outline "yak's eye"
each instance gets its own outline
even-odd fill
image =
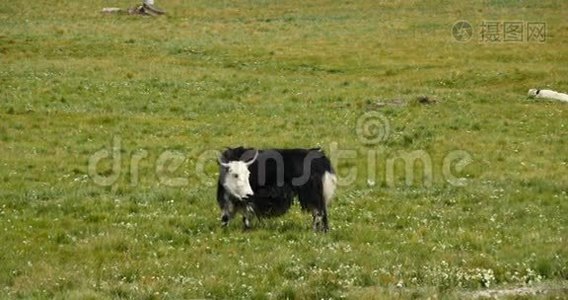
[[[238,177],[238,174],[233,174],[233,177],[237,179],[238,179],[239,175]]]

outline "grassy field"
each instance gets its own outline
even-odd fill
[[[568,297],[568,104],[526,99],[528,88],[546,88],[568,92],[568,1],[488,1],[293,1],[156,1],[168,14],[159,18],[100,14],[101,7],[132,7],[136,1],[27,1],[0,2],[0,298],[75,299],[123,298],[140,299],[172,299],[191,298],[248,299],[477,297],[479,291],[527,287],[545,291],[537,297]],[[256,147],[322,147],[333,159],[341,184],[330,212],[330,233],[313,234],[310,216],[300,213],[297,206],[286,216],[254,224],[255,229],[244,233],[239,220],[221,230],[214,185],[217,169],[214,151],[237,145]],[[473,27],[471,40],[459,42],[452,34],[452,26],[463,19]],[[522,41],[505,41],[505,25],[519,21]],[[535,39],[532,23],[546,26],[544,40]],[[488,37],[493,24],[501,26],[494,41]],[[434,101],[426,105],[415,99],[421,95]]]

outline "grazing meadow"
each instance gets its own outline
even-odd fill
[[[504,293],[505,297],[568,298],[568,103],[526,98],[529,88],[568,91],[568,2],[563,0],[405,1],[248,0],[224,1],[155,1],[168,14],[158,17],[101,13],[102,7],[133,7],[137,1],[19,1],[0,2],[0,298],[53,299],[252,299],[291,299],[476,298],[481,292],[527,290],[528,294]],[[283,217],[254,222],[252,231],[244,231],[238,217],[223,230],[216,201],[217,151],[241,145],[260,148],[321,148],[331,157],[340,182],[329,212],[331,232],[324,234],[311,231],[311,217],[295,206]]]

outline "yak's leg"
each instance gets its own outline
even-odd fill
[[[327,204],[325,200],[324,195],[323,188],[320,180],[317,177],[311,181],[311,184],[307,185],[304,190],[299,193],[299,199],[303,207],[309,208],[311,210],[313,219],[312,226],[313,230],[316,232],[320,231],[327,232],[329,227],[328,223],[327,208]]]
[[[244,229],[247,230],[251,228],[251,221],[255,214],[253,206],[249,203],[248,202],[245,206],[243,213],[243,221]]]
[[[329,228],[328,221],[327,209],[324,205],[324,209],[323,209],[321,214],[323,215],[321,217],[322,221],[321,226],[322,226],[321,230],[324,232],[328,232]]]
[[[312,227],[315,232],[320,231],[327,232],[329,228],[328,221],[327,213],[327,209],[325,207],[322,209],[313,208],[312,213],[313,220]]]
[[[221,221],[222,227],[226,227],[231,219],[233,218],[235,212],[235,208],[232,202],[228,200],[227,200],[224,205],[222,210]]]
[[[322,218],[320,214],[319,210],[314,208],[312,211],[312,227],[315,232],[317,232],[319,228]]]
[[[251,227],[250,223],[250,219],[246,216],[243,215],[242,219],[243,221],[244,230],[249,230]]]

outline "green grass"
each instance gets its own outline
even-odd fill
[[[566,1],[484,1],[483,5],[454,1],[289,1],[157,1],[169,14],[158,18],[99,14],[101,7],[134,5],[135,1],[59,1],[50,4],[39,1],[5,1],[0,6],[0,271],[0,298],[131,298],[135,299],[224,298],[420,298],[431,296],[454,298],[479,290],[541,285],[557,287],[551,296],[566,297],[568,274],[568,141],[567,104],[526,99],[528,88],[547,88],[568,92],[568,27],[565,21]],[[330,210],[330,233],[314,234],[310,229],[310,218],[294,207],[288,215],[259,224],[251,232],[242,232],[239,220],[221,230],[214,185],[217,169],[211,151],[239,145],[258,147],[323,147],[332,157],[343,183]],[[479,39],[482,21],[546,22],[546,42],[486,42]],[[113,141],[120,143],[120,174],[113,186],[97,186],[88,172],[89,158],[102,149],[112,150]],[[371,111],[383,115],[389,124],[388,136],[378,144],[364,145],[356,133],[358,118]],[[423,171],[424,161],[414,164],[416,179],[407,186],[402,158],[411,153],[424,153],[433,171]],[[450,34],[453,23],[467,19],[474,27],[473,39],[457,43]],[[458,149],[470,155],[472,161],[461,169],[443,161]],[[443,168],[448,166],[454,176],[468,178],[464,187],[449,184]],[[160,172],[155,171],[164,154],[184,159],[179,168],[171,160]],[[98,166],[98,174],[112,175],[112,163],[107,159]],[[422,106],[413,99],[424,94],[437,102]],[[178,186],[169,186],[166,178],[183,178]],[[394,161],[393,179],[388,181],[389,160]],[[136,157],[140,158],[137,177],[131,168]],[[368,154],[376,155],[373,165],[368,162]],[[346,184],[353,169],[357,176]],[[422,184],[431,174],[431,185]]]

